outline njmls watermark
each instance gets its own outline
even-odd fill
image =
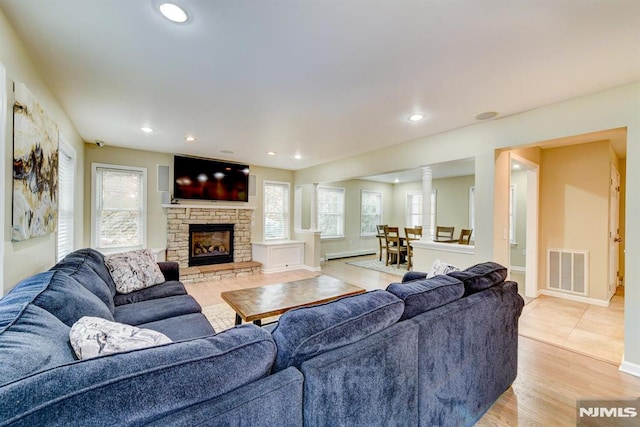
[[[610,427],[640,427],[640,398],[634,400],[630,399],[608,400],[583,399],[577,401],[577,426]]]

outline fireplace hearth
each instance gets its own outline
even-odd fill
[[[196,266],[234,262],[234,224],[189,224],[189,257],[188,262],[189,266]]]

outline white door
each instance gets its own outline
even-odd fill
[[[608,237],[609,249],[608,294],[609,298],[615,294],[618,283],[619,271],[618,272],[619,260],[619,245],[621,238],[619,231],[619,212],[620,190],[620,175],[613,165],[611,164],[610,189],[609,224]]]

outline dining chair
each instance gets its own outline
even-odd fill
[[[401,259],[403,254],[406,255],[407,251],[407,246],[402,245],[402,239],[399,233],[399,227],[391,227],[385,226],[384,231],[386,250],[386,260],[385,265],[388,266],[391,255],[395,255],[396,265],[399,267]]]
[[[458,244],[465,245],[469,245],[473,229],[462,229],[460,233],[460,238],[459,236]]]
[[[411,264],[412,257],[412,253],[413,249],[412,248],[411,241],[420,240],[422,236],[422,227],[418,227],[410,228],[405,227],[404,229],[405,233],[407,250],[407,270],[411,270],[412,262]]]
[[[436,232],[435,241],[441,241],[448,242],[455,241],[453,236],[454,232],[454,227],[437,226],[436,228]]]
[[[383,249],[386,249],[384,230],[384,228],[388,225],[384,224],[382,225],[376,225],[377,231],[376,237],[378,238],[379,244],[379,262],[380,260],[381,262]]]

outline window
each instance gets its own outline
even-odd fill
[[[290,184],[283,182],[275,182],[265,181],[264,186],[264,240],[283,239],[289,239],[289,218]]]
[[[146,168],[98,164],[93,163],[92,168],[92,181],[94,186],[92,196],[92,243],[94,248],[108,252],[112,251],[144,248],[146,241]]]
[[[377,225],[382,223],[382,193],[366,190],[362,190],[361,195],[361,236],[373,236],[377,235]]]
[[[421,226],[422,224],[423,201],[422,192],[408,192],[406,195],[406,216],[405,223],[407,227]]]
[[[516,196],[516,184],[510,185],[509,200],[509,234],[510,244],[516,244],[516,201],[517,203]]]
[[[408,192],[406,198],[406,217],[405,222],[408,227],[422,226],[423,222],[422,218],[423,212],[423,196],[421,191],[419,192]],[[430,204],[431,202],[430,223],[430,236],[433,236],[435,232],[437,204],[437,190],[432,188]]]
[[[344,237],[345,190],[341,188],[318,187],[318,226],[321,232],[321,238],[337,238]]]
[[[60,135],[59,157],[58,170],[58,188],[59,192],[58,201],[59,206],[58,217],[57,242],[57,260],[59,261],[74,250],[74,191],[75,185],[76,151]]]

